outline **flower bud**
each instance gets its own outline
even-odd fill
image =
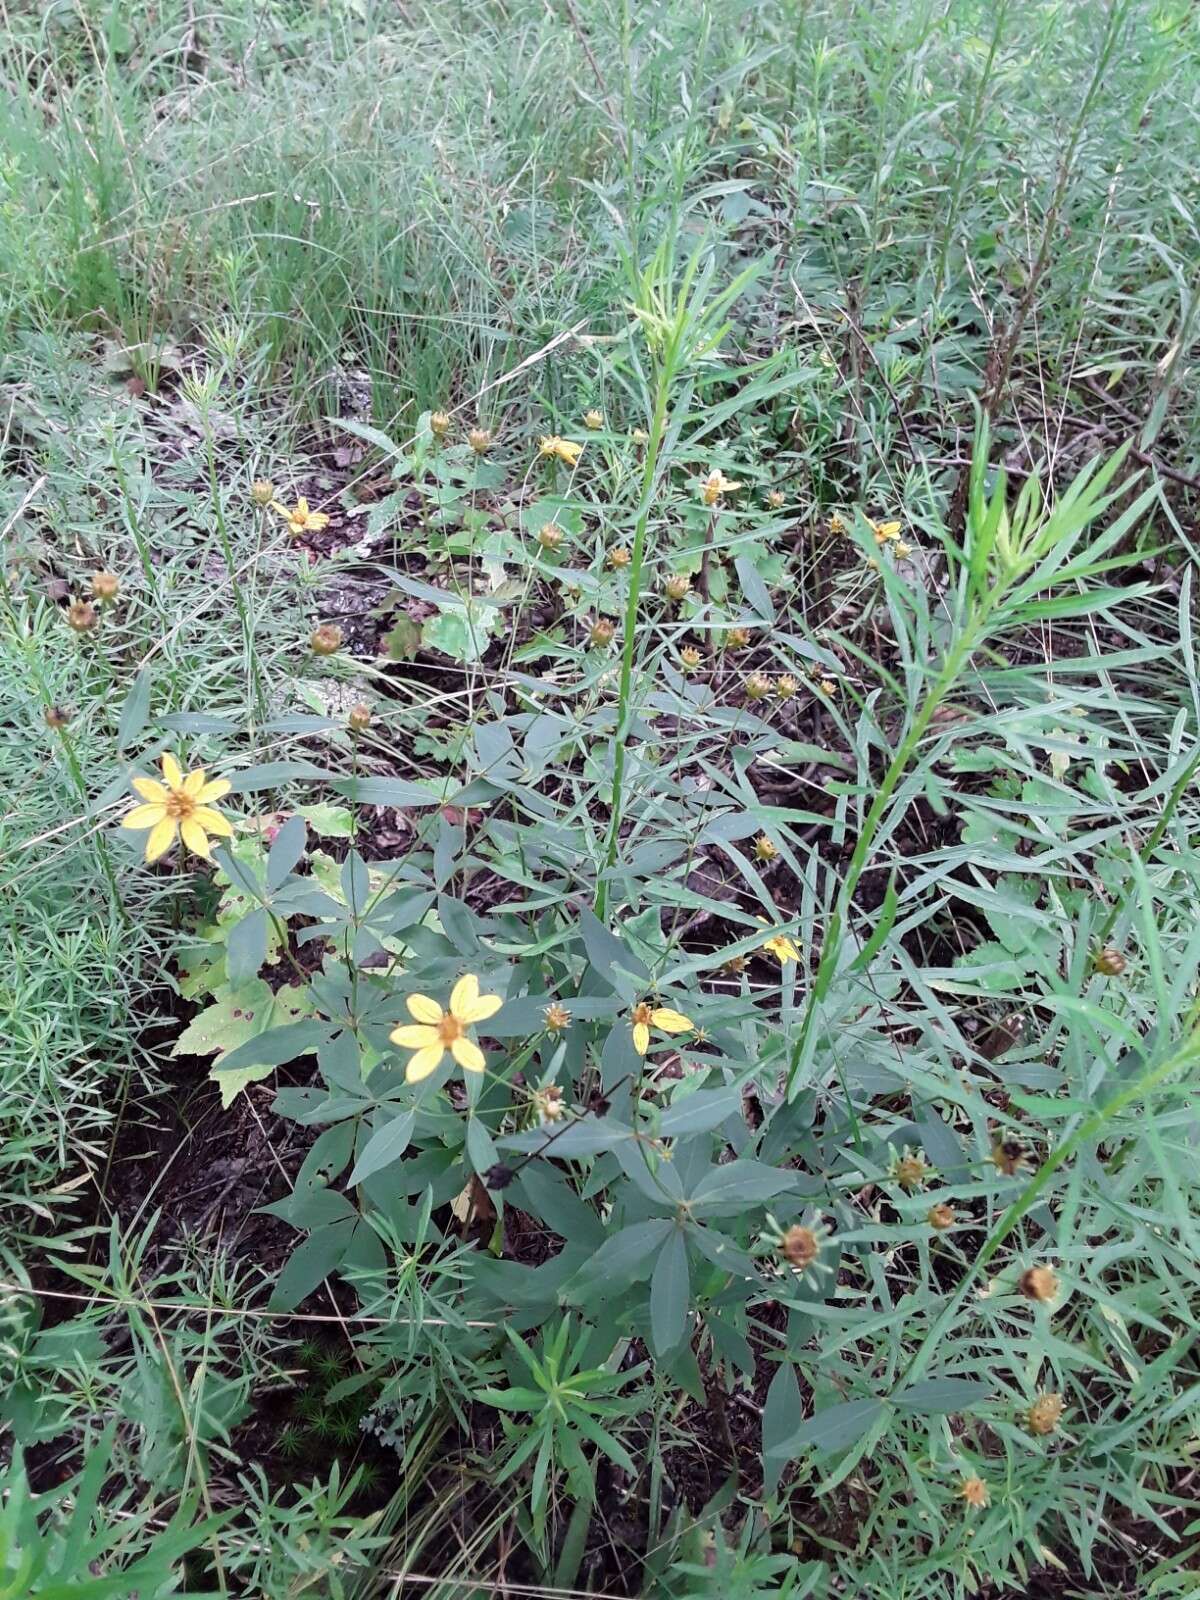
[[[594,647],[606,647],[611,643],[615,635],[615,625],[612,620],[604,617],[599,617],[592,624],[589,636],[589,643]]]
[[[937,1231],[946,1231],[955,1225],[956,1215],[952,1207],[944,1202],[939,1202],[931,1206],[927,1214],[927,1220],[930,1227]]]
[[[1051,1301],[1058,1295],[1059,1281],[1056,1274],[1049,1268],[1043,1265],[1035,1265],[1022,1272],[1018,1285],[1021,1295],[1036,1302],[1045,1303]]]
[[[450,430],[451,424],[451,417],[443,410],[435,410],[430,414],[429,421],[430,430],[437,439],[444,439]]]
[[[643,429],[639,427],[632,430],[631,435],[632,442],[639,446],[645,446],[649,441],[649,434]]]
[[[315,629],[310,636],[310,646],[314,654],[321,656],[331,656],[339,650],[343,641],[342,628],[333,624],[322,624]]]
[[[1116,977],[1122,975],[1126,969],[1127,963],[1125,956],[1116,946],[1106,945],[1095,955],[1093,963],[1094,969],[1098,974]]]
[[[66,620],[69,627],[78,633],[88,632],[97,627],[100,619],[96,610],[90,601],[75,598],[67,605]]]
[[[682,602],[688,595],[691,589],[691,581],[685,574],[671,574],[666,580],[664,586],[665,592],[669,600],[676,603]]]
[[[748,646],[750,642],[750,635],[749,630],[741,626],[735,626],[730,628],[725,636],[725,647],[732,652],[740,651]]]
[[[91,581],[92,596],[96,600],[103,603],[110,602],[116,598],[120,588],[120,580],[116,574],[107,570],[102,570],[93,574]]]
[[[251,498],[255,505],[261,508],[267,507],[276,496],[275,485],[269,480],[255,480],[251,488]]]
[[[359,702],[351,708],[347,720],[349,729],[356,734],[364,732],[371,726],[372,714],[369,706],[363,702]]]
[[[759,672],[753,672],[745,679],[745,691],[748,699],[752,701],[758,701],[767,697],[771,689],[770,679],[764,674]]]
[[[493,434],[491,430],[477,427],[470,430],[467,437],[471,449],[478,455],[485,455],[491,449],[493,442]]]
[[[896,1160],[892,1168],[892,1177],[907,1193],[923,1187],[929,1175],[930,1169],[923,1156],[918,1154],[904,1153]]]
[[[767,505],[774,510],[782,508],[785,503],[785,495],[780,490],[772,490],[767,493],[766,498]]]
[[[545,523],[540,529],[537,536],[539,544],[547,551],[557,550],[563,541],[563,531],[555,522]]]

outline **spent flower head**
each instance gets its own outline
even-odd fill
[[[69,602],[66,612],[66,620],[69,627],[74,631],[81,634],[94,630],[99,624],[100,618],[95,606],[89,601],[81,599],[74,599]]]
[[[938,1202],[931,1206],[927,1214],[927,1221],[930,1227],[937,1231],[945,1231],[953,1227],[956,1221],[956,1214],[951,1206],[945,1202]]]
[[[930,1175],[931,1170],[923,1155],[906,1147],[893,1161],[890,1171],[891,1178],[908,1193],[923,1188]]]
[[[552,1035],[563,1031],[569,1026],[572,1019],[570,1011],[560,1003],[554,1001],[543,1009],[543,1024],[546,1031]]]
[[[784,673],[777,677],[774,684],[775,695],[782,700],[788,700],[796,696],[799,686],[797,680],[792,674]]]
[[[589,430],[594,431],[601,429],[604,425],[604,418],[602,412],[596,409],[589,409],[584,416],[584,424]]]
[[[310,635],[310,647],[313,653],[319,656],[329,656],[335,654],[341,647],[343,640],[343,632],[339,625],[326,623],[318,626]]]
[[[444,439],[450,431],[451,425],[451,417],[446,411],[438,409],[431,412],[429,419],[430,432],[438,439]]]
[[[108,570],[102,570],[92,574],[91,585],[92,598],[101,603],[110,603],[116,599],[120,588],[120,579],[116,574]]]
[[[684,574],[674,573],[668,576],[664,583],[664,590],[668,599],[672,602],[679,603],[686,599],[691,591],[691,579]]]
[[[680,651],[680,661],[684,670],[689,673],[696,671],[703,662],[703,651],[695,645],[684,645]]]
[[[1054,1300],[1059,1292],[1059,1279],[1052,1269],[1039,1263],[1027,1269],[1021,1275],[1018,1281],[1019,1292],[1026,1298],[1039,1303],[1047,1303]]]
[[[557,550],[561,545],[564,537],[562,529],[555,522],[548,522],[540,527],[537,536],[538,541],[542,548],[548,551]]]
[[[957,1493],[965,1502],[968,1510],[978,1510],[987,1508],[990,1503],[990,1493],[986,1484],[979,1476],[971,1475],[963,1479]]]
[[[1061,1421],[1065,1408],[1061,1394],[1054,1392],[1041,1392],[1029,1408],[1027,1414],[1027,1423],[1031,1432],[1039,1436],[1046,1436],[1055,1432]]]
[[[604,617],[597,617],[592,624],[589,633],[589,644],[596,648],[604,648],[611,644],[615,634],[615,624],[611,619]]]
[[[629,567],[632,558],[630,550],[625,546],[615,546],[608,551],[606,558],[608,566],[614,570],[620,570]]]
[[[122,828],[136,831],[149,830],[144,853],[148,863],[163,856],[178,836],[187,849],[207,860],[212,860],[209,836],[232,837],[234,829],[227,819],[212,803],[229,793],[232,784],[226,779],[207,780],[204,768],[195,769],[185,775],[175,757],[168,753],[161,757],[162,782],[137,775],[130,782],[142,803],[135,805],[122,820]]]
[[[757,837],[754,843],[754,853],[757,860],[763,863],[769,863],[775,860],[779,855],[778,847],[774,843],[767,835],[763,834]]]
[[[492,430],[476,426],[469,431],[467,437],[468,444],[474,453],[481,456],[489,452],[494,442],[494,436]]]
[[[355,733],[365,732],[371,726],[372,714],[370,707],[364,702],[358,702],[353,706],[348,714],[347,721],[349,729]]]
[[[276,495],[276,488],[272,480],[260,479],[252,483],[250,494],[254,504],[260,508],[265,508],[270,506]]]
[[[762,673],[757,671],[748,675],[745,681],[745,691],[748,699],[752,701],[759,701],[766,698],[770,694],[772,685],[769,677]]]

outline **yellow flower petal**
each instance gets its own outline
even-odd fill
[[[218,778],[205,783],[195,794],[194,798],[201,804],[207,804],[219,800],[229,793],[232,787],[231,783],[228,779]]]
[[[693,1023],[683,1014],[668,1008],[657,1008],[652,1013],[651,1019],[654,1026],[668,1034],[672,1034],[690,1031],[693,1027]]]
[[[165,781],[170,788],[175,789],[181,787],[183,780],[182,770],[176,758],[171,753],[165,753],[161,759],[161,767]]]
[[[304,521],[308,516],[309,510],[307,501],[305,497],[298,497],[294,511],[292,514],[297,521]]]
[[[135,775],[131,780],[131,786],[144,800],[161,803],[166,801],[169,792],[162,783],[155,780]]]
[[[193,798],[198,798],[200,792],[205,785],[205,771],[202,767],[188,773],[183,780],[182,786],[184,793]]]
[[[484,1071],[486,1063],[484,1053],[471,1039],[461,1035],[450,1044],[451,1052],[455,1060],[466,1070],[479,1073]]]
[[[401,1047],[420,1051],[437,1046],[441,1048],[440,1035],[436,1027],[423,1024],[401,1024],[389,1034],[391,1042]]]
[[[478,996],[471,1006],[466,1014],[460,1014],[459,1019],[465,1023],[476,1023],[488,1019],[501,1009],[504,1002],[501,996],[488,994]]]
[[[121,827],[136,830],[153,828],[163,821],[167,814],[164,803],[156,802],[134,806],[122,820]]]
[[[198,805],[192,814],[195,821],[208,832],[221,837],[232,837],[234,833],[233,827],[223,814],[207,806]]]
[[[450,996],[449,1009],[452,1016],[465,1023],[471,1020],[469,1013],[479,998],[479,980],[474,974],[465,974],[455,985]]]
[[[320,531],[328,525],[330,518],[328,514],[317,512],[310,512],[307,516],[306,527],[312,531]]]
[[[207,835],[203,827],[194,815],[182,819],[179,825],[182,839],[185,846],[194,853],[211,861],[211,851]]]
[[[441,1006],[434,1000],[424,995],[414,994],[407,997],[406,1003],[410,1013],[418,1022],[428,1025],[435,1025],[441,1021],[444,1013]]]
[[[160,858],[171,846],[176,836],[177,828],[176,819],[164,814],[163,819],[154,826],[147,839],[145,853],[146,862],[152,862]]]
[[[648,1051],[650,1040],[649,1027],[643,1023],[635,1023],[632,1030],[634,1050],[640,1055],[644,1056]]]
[[[410,1058],[406,1068],[406,1082],[411,1083],[422,1081],[438,1068],[444,1056],[444,1047],[440,1041],[420,1050]]]

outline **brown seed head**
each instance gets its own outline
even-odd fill
[[[555,523],[551,522],[545,524],[539,529],[537,537],[542,548],[548,551],[553,551],[559,548],[563,539],[563,530]]]
[[[1055,1432],[1060,1422],[1065,1408],[1061,1395],[1057,1393],[1041,1393],[1028,1410],[1027,1419],[1030,1431],[1036,1435],[1045,1436]]]
[[[314,654],[321,656],[330,656],[339,650],[343,641],[343,633],[339,626],[332,624],[321,624],[310,634],[310,646]]]
[[[745,971],[747,964],[747,959],[745,955],[740,954],[731,957],[724,963],[723,970],[731,975],[738,976]]]
[[[71,714],[68,708],[55,704],[46,706],[43,711],[43,719],[46,726],[51,730],[60,731],[70,723]]]
[[[939,1202],[932,1205],[927,1214],[927,1220],[930,1226],[936,1231],[946,1231],[954,1226],[956,1219],[956,1215],[952,1207],[944,1202]]]
[[[106,569],[93,574],[91,581],[92,597],[102,603],[114,601],[120,589],[120,580],[116,574]]]
[[[986,1508],[990,1503],[990,1494],[987,1486],[983,1480],[977,1476],[971,1476],[963,1479],[958,1493],[964,1500],[968,1508],[973,1510]]]
[[[589,636],[589,643],[594,647],[606,647],[611,643],[615,635],[615,624],[611,619],[604,617],[598,617],[592,624]]]
[[[432,434],[439,439],[444,439],[449,432],[451,425],[451,418],[448,413],[443,410],[435,410],[430,415],[429,424]]]
[[[251,488],[251,498],[254,504],[261,508],[267,507],[276,495],[276,488],[272,481],[263,479],[254,481]]]
[[[481,456],[485,454],[491,449],[493,442],[493,434],[491,430],[475,427],[468,432],[468,442],[471,448],[476,454]]]
[[[546,1031],[552,1034],[560,1032],[570,1025],[571,1019],[571,1014],[569,1010],[559,1003],[553,1002],[544,1009],[543,1018]]]
[[[1025,1151],[1020,1141],[1014,1138],[1008,1137],[995,1142],[991,1152],[990,1159],[998,1171],[1006,1176],[1016,1176],[1025,1164]]]
[[[793,1225],[785,1233],[779,1246],[780,1253],[791,1266],[802,1272],[816,1261],[820,1253],[820,1241],[814,1230],[802,1225]]]
[[[750,635],[749,630],[741,626],[737,626],[730,628],[725,636],[725,645],[728,650],[735,652],[746,648],[750,642]]]
[[[1043,1303],[1049,1302],[1055,1299],[1059,1290],[1059,1281],[1055,1273],[1049,1268],[1043,1265],[1036,1265],[1025,1270],[1019,1280],[1019,1289],[1022,1295],[1031,1300]]]
[[[66,619],[69,627],[78,633],[84,633],[92,630],[98,625],[99,619],[98,613],[90,601],[75,599],[70,602],[67,608]]]
[[[748,699],[754,701],[762,700],[769,695],[771,688],[771,681],[765,674],[758,672],[749,674],[745,681],[745,691]]]
[[[691,589],[691,581],[685,574],[671,574],[666,580],[664,586],[666,595],[670,601],[678,603],[686,599]]]
[[[371,726],[372,716],[370,707],[366,703],[360,702],[352,707],[347,718],[348,726],[352,732],[359,733],[366,731]]]
[[[788,700],[795,697],[798,691],[798,682],[794,676],[785,673],[778,676],[775,681],[774,690],[777,697],[782,700]]]
[[[1120,976],[1125,971],[1127,964],[1126,958],[1116,946],[1107,945],[1097,952],[1093,963],[1095,971],[1099,974],[1107,976]]]
[[[631,552],[626,546],[616,546],[609,550],[607,557],[607,563],[611,569],[618,570],[627,568],[631,561]]]
[[[901,1156],[893,1166],[893,1177],[902,1188],[909,1192],[923,1187],[929,1175],[930,1168],[922,1155],[905,1154]]]

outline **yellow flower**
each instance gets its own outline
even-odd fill
[[[466,1033],[467,1027],[493,1016],[504,1003],[499,995],[480,995],[478,977],[468,973],[457,982],[451,994],[447,1012],[432,998],[416,994],[408,996],[406,1004],[416,1022],[399,1026],[389,1034],[392,1043],[415,1052],[408,1061],[405,1077],[408,1083],[420,1082],[440,1067],[447,1049],[464,1070],[480,1073],[485,1069],[485,1055]]]
[[[691,1031],[695,1025],[685,1015],[672,1009],[652,1006],[647,1002],[641,1002],[632,1009],[631,1016],[634,1050],[644,1057],[650,1046],[650,1030],[652,1026],[667,1034],[675,1034]]]
[[[720,469],[714,467],[705,479],[701,480],[702,497],[705,505],[712,506],[725,494],[736,491],[742,487],[741,483],[726,479]]]
[[[876,542],[881,545],[890,541],[895,541],[899,539],[902,524],[898,521],[879,522],[869,521]]]
[[[584,448],[584,444],[566,440],[558,436],[547,436],[539,439],[539,454],[544,457],[555,457],[570,467],[576,466]]]
[[[209,834],[230,838],[234,831],[228,820],[210,804],[230,792],[231,784],[227,779],[206,780],[204,769],[200,768],[184,775],[176,757],[165,753],[161,760],[163,782],[141,777],[132,778],[132,787],[145,803],[137,805],[123,818],[121,827],[133,830],[149,830],[144,858],[151,863],[164,855],[179,835],[186,849],[211,861]]]
[[[306,533],[318,533],[328,525],[330,518],[328,514],[310,510],[307,501],[304,497],[299,497],[294,507],[290,509],[274,499],[270,503],[270,507],[287,521],[289,532],[296,536]]]
[[[789,961],[799,963],[801,958],[798,948],[789,936],[775,933],[765,941],[761,948],[766,953],[774,955],[782,967]],[[764,918],[756,918],[764,927],[770,926]]]

